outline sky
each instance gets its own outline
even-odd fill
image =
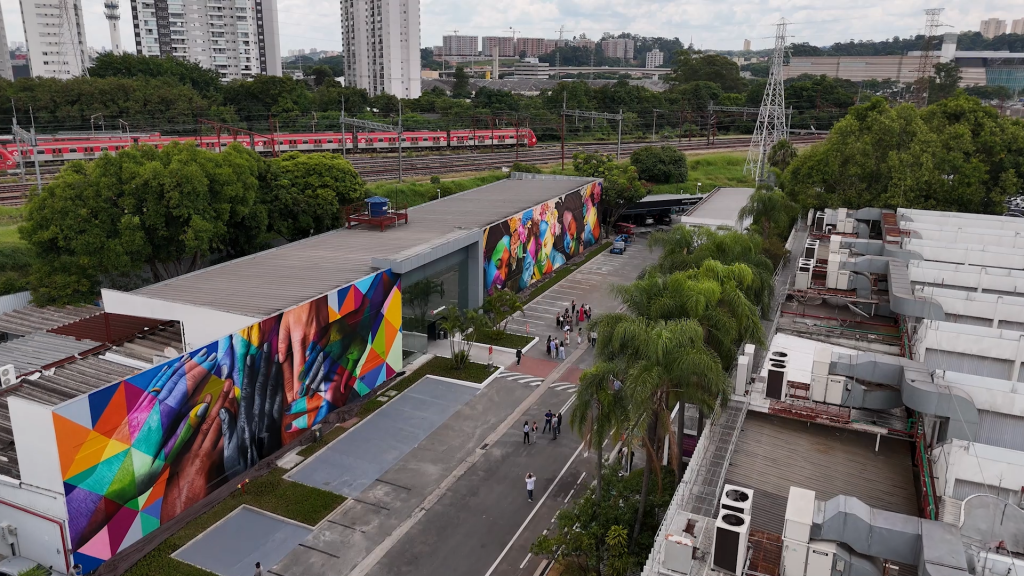
[[[789,27],[790,41],[824,45],[851,39],[868,40],[910,36],[923,32],[924,9],[942,5],[918,0],[735,0],[729,3],[718,0],[520,0],[504,3],[500,15],[489,2],[458,0],[421,0],[421,45],[427,47],[441,44],[441,36],[457,30],[462,34],[482,36],[510,34],[513,28],[517,36],[557,38],[559,28],[564,25],[568,38],[583,33],[596,40],[605,32],[628,32],[648,36],[676,37],[706,49],[739,50],[744,39],[750,39],[754,50],[773,46],[774,24],[783,16],[793,24]],[[295,48],[330,50],[341,50],[340,9],[337,0],[278,0],[282,55]],[[996,16],[1008,21],[1024,17],[1024,4],[1017,0],[977,0],[969,2],[950,2],[941,19],[952,26],[944,31],[977,30],[982,19]],[[99,49],[110,45],[108,28],[103,15],[103,0],[82,0],[88,45]],[[18,0],[1,0],[8,42],[24,40]],[[133,45],[130,0],[121,0],[121,33],[125,46]]]

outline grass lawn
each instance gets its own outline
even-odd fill
[[[265,475],[250,482],[243,493],[237,490],[208,512],[191,521],[183,528],[165,540],[126,572],[126,576],[164,576],[171,574],[178,576],[210,576],[212,572],[175,560],[171,555],[201,533],[225,517],[240,506],[246,504],[314,527],[346,499],[333,493],[283,479],[286,470],[276,467]]]
[[[524,306],[554,286],[578,268],[609,248],[612,244],[609,240],[601,245],[593,249],[579,262],[561,267],[548,278],[532,289],[530,293],[523,301]]]
[[[437,199],[437,190],[441,185],[432,184],[428,181],[410,182],[399,184],[394,181],[390,182],[374,183],[367,185],[368,194],[386,197],[400,204],[408,203],[409,206],[419,205]],[[442,184],[453,193],[461,192],[495,182],[507,178],[508,175],[500,171],[493,171],[466,178],[447,180],[443,180]]]
[[[680,193],[687,194],[695,194],[697,190],[697,182],[701,183],[701,193],[708,193],[716,187],[754,187],[755,183],[753,178],[743,173],[743,169],[746,159],[746,153],[717,153],[688,158],[689,175],[686,183],[656,185],[650,190],[650,194]]]
[[[512,333],[504,332],[499,329],[495,329],[484,332],[481,332],[477,337],[476,344],[498,346],[515,350],[515,349],[522,348],[529,344],[534,338]]]

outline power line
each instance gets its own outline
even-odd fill
[[[778,141],[788,138],[788,129],[785,108],[785,91],[783,81],[783,65],[785,54],[787,22],[784,18],[777,23],[774,50],[771,57],[771,66],[762,104],[743,172],[752,174],[758,183],[763,181],[767,173],[767,154]]]

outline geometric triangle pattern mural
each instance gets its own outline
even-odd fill
[[[397,374],[402,368],[402,307],[400,281],[390,270],[384,270],[350,285],[266,319],[125,380],[112,384],[52,410],[74,559],[87,573],[294,439],[332,411],[368,393]]]

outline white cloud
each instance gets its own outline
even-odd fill
[[[460,0],[421,0],[421,44],[428,47],[441,43],[441,36],[457,29],[462,33],[481,36],[508,34],[511,26],[522,36],[554,38],[562,24],[575,35],[585,31],[588,37],[599,38],[602,33],[627,31],[650,36],[676,37],[706,48],[740,49],[743,39],[750,38],[755,49],[771,47],[775,21],[784,16],[793,23],[790,29],[794,41],[823,45],[850,39],[881,39],[896,36],[906,37],[922,32],[924,21],[923,10],[939,3],[921,0],[738,0],[732,3],[719,0],[524,0],[498,3]],[[278,0],[282,51],[295,48],[341,49],[340,10],[337,0]],[[1016,0],[983,0],[957,3],[943,12],[943,21],[952,24],[955,31],[977,29],[982,18],[997,17],[1009,20],[1024,17],[1024,7]],[[83,0],[88,44],[97,48],[111,44],[103,12],[102,0]],[[9,41],[24,39],[18,0],[0,0]],[[130,48],[133,43],[130,0],[121,0],[122,41]]]

